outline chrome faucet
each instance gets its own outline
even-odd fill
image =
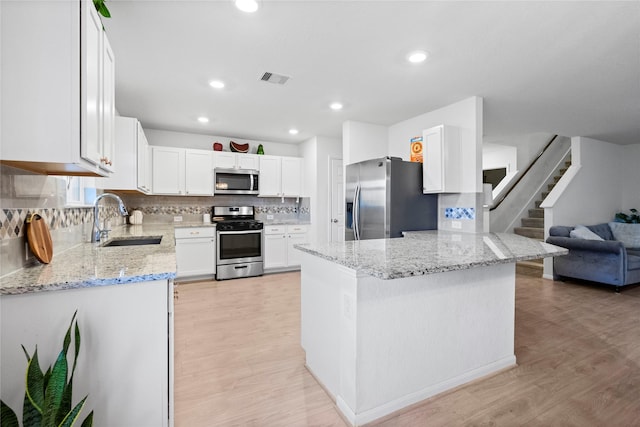
[[[96,198],[94,202],[94,220],[91,238],[91,242],[99,242],[103,236],[107,237],[110,230],[100,229],[99,224],[99,213],[98,211],[99,201],[103,198],[107,197],[115,199],[118,203],[119,211],[122,216],[127,216],[128,213],[121,198],[115,194],[109,193],[103,193]]]

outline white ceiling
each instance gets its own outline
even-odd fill
[[[140,118],[143,127],[251,139],[296,143],[317,135],[341,138],[342,122],[351,120],[390,125],[474,95],[484,97],[484,134],[491,138],[542,131],[567,136],[585,136],[620,144],[640,143],[640,2],[584,1],[553,2],[363,1],[287,1],[263,0],[259,12],[250,15],[237,10],[231,1],[106,0],[113,18],[102,20],[116,56],[116,107],[121,115]],[[420,66],[407,63],[404,56],[414,48],[429,51],[430,58]],[[292,76],[283,86],[259,81],[266,71]],[[223,90],[213,90],[207,83],[214,78],[227,82]],[[341,101],[346,107],[338,113],[328,108],[331,101]],[[209,124],[197,123],[198,115],[212,118]],[[301,131],[294,137],[287,133],[293,126]]]

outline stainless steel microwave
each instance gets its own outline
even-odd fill
[[[240,194],[255,195],[259,194],[259,171],[250,169],[230,169],[216,168],[214,171],[214,194]]]

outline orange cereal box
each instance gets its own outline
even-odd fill
[[[410,149],[411,152],[410,157],[410,162],[418,162],[423,163],[423,140],[422,136],[418,136],[411,138]]]

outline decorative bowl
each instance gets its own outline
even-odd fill
[[[232,152],[247,153],[249,149],[249,145],[248,143],[242,144],[237,143],[233,141],[230,141],[229,146],[230,144],[230,149]]]

